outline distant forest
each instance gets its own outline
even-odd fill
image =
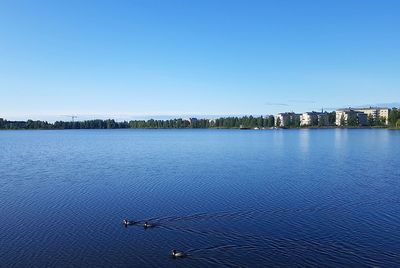
[[[244,116],[242,117],[232,117],[220,118],[212,120],[206,119],[186,119],[156,120],[152,119],[148,120],[137,120],[118,122],[111,119],[105,120],[101,120],[69,121],[57,121],[53,123],[50,123],[46,121],[35,121],[31,120],[25,121],[10,121],[0,118],[0,129],[111,129],[134,128],[165,129],[176,128],[174,129],[191,128],[238,128],[242,127],[247,128],[257,128],[273,127],[275,123],[273,116],[262,117]]]
[[[35,121],[31,120],[25,121],[10,121],[0,118],[0,129],[121,129],[125,128],[142,129],[171,129],[194,128],[269,128],[275,126],[275,121],[273,116],[258,117],[248,116],[241,117],[223,117],[211,120],[207,119],[186,119],[156,120],[152,119],[148,120],[135,120],[119,122],[112,119],[102,120],[69,121],[57,121],[53,123],[50,123],[46,121]],[[400,109],[393,108],[390,112],[388,120],[390,128],[400,128]],[[332,125],[335,121],[335,113],[333,112],[329,114],[329,123]],[[291,126],[295,128],[299,126],[299,124]]]

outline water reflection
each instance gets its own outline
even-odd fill
[[[304,154],[302,155],[306,155],[309,153],[310,147],[310,135],[312,130],[308,129],[303,129],[299,131],[299,145],[300,151]]]

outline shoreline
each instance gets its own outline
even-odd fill
[[[371,129],[400,130],[400,128],[384,127],[364,127],[366,126],[360,127],[330,127],[309,127],[287,128],[282,127],[259,129],[255,129],[249,128],[245,129],[237,128],[225,128],[221,127],[205,128],[71,128],[59,129],[51,128],[47,129],[45,128],[39,129],[41,128],[31,129],[22,128],[14,129],[0,129],[0,131],[43,131],[45,130],[50,131],[73,130],[230,130],[253,131],[262,131],[285,130],[319,130],[338,129],[347,130],[362,129],[364,130]]]

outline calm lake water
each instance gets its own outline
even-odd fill
[[[279,130],[257,131],[222,130],[77,130],[55,131],[0,131],[0,267],[7,267],[190,267],[224,266],[229,267],[288,267],[303,266],[338,267],[363,266],[400,267],[400,132],[385,130]],[[124,227],[121,220],[126,217],[158,224],[154,229],[144,229],[142,225]],[[186,259],[173,259],[168,256],[173,248],[190,253]]]

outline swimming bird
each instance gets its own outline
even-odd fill
[[[147,220],[144,224],[144,228],[147,229],[147,228],[151,228],[155,227],[155,225],[147,222]]]
[[[183,258],[187,256],[187,254],[183,252],[178,251],[174,249],[175,250],[172,250],[171,254],[173,258]]]
[[[129,219],[125,219],[124,218],[123,223],[125,226],[130,225],[132,225],[136,223],[135,221],[127,220]]]

